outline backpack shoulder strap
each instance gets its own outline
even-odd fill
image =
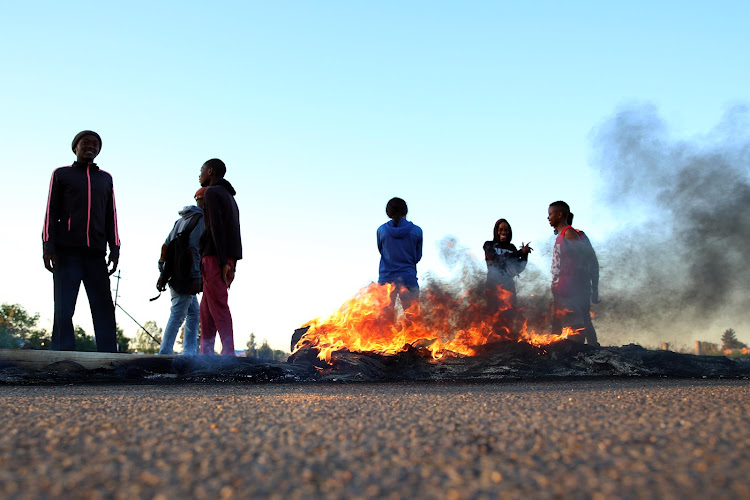
[[[203,218],[203,214],[199,213],[198,213],[191,217],[191,218],[187,226],[186,227],[180,234],[184,234],[188,235],[192,233],[192,232],[195,228],[200,220]]]

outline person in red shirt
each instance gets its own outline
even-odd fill
[[[584,301],[590,300],[590,284],[584,261],[585,249],[582,239],[578,232],[568,224],[568,218],[570,211],[568,204],[563,201],[557,201],[549,205],[548,212],[548,220],[557,235],[554,246],[551,269],[552,279],[552,292],[554,301],[553,312],[553,328],[556,334],[566,328],[572,329],[567,338],[581,343],[585,341],[584,335],[585,323],[583,315],[585,310]]]
[[[586,288],[582,302],[583,309],[582,311],[585,328],[584,335],[586,343],[597,347],[601,344],[599,344],[596,331],[593,325],[591,314],[591,303],[595,304],[599,304],[598,284],[599,286],[599,262],[595,251],[587,235],[581,230],[576,229],[581,239],[583,247],[583,253],[584,269],[586,280]],[[569,213],[567,221],[568,225],[572,225],[574,214]]]

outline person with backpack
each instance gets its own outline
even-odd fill
[[[160,276],[156,286],[159,291],[164,291],[169,285],[171,297],[171,309],[158,354],[165,355],[173,354],[173,348],[179,328],[185,322],[183,345],[183,355],[197,355],[197,341],[199,322],[199,306],[197,295],[201,290],[201,272],[199,248],[199,241],[204,229],[203,211],[205,188],[201,188],[195,194],[196,205],[186,206],[178,212],[180,216],[162,246],[162,251],[159,263]]]

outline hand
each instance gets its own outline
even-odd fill
[[[233,281],[235,274],[234,266],[229,263],[223,265],[222,270],[222,277],[224,282],[229,289]]]
[[[166,281],[163,276],[164,275],[160,275],[158,280],[156,284],[156,287],[158,291],[162,292],[166,290]]]
[[[44,264],[46,269],[51,272],[54,273],[55,269],[56,258],[56,254],[44,254],[43,257]]]
[[[591,298],[591,302],[594,304],[599,304],[600,302],[598,291],[598,289],[593,289],[592,291]]]
[[[530,242],[525,244],[522,242],[521,246],[520,251],[523,255],[527,255],[533,250],[530,246]]]
[[[112,266],[111,270],[107,273],[111,276],[116,270],[118,266],[119,257],[114,257],[110,254],[108,261],[108,268],[111,264]]]

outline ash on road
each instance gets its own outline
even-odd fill
[[[390,498],[750,498],[750,435],[747,431],[750,384],[747,380],[596,379],[584,381],[468,383],[202,385],[74,386],[0,387],[0,497],[5,498]]]

